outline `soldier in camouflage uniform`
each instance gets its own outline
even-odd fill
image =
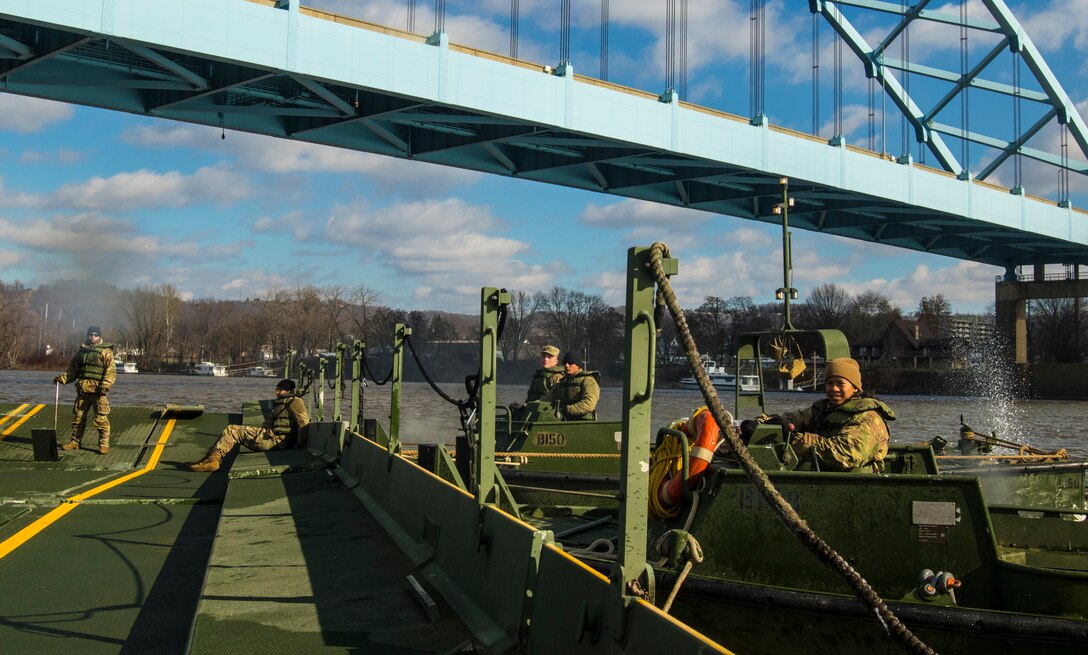
[[[573,353],[568,352],[563,359],[565,374],[563,378],[553,386],[543,400],[556,403],[556,417],[562,420],[596,420],[595,410],[600,396],[599,380],[600,374],[595,371],[583,371],[580,362]]]
[[[860,371],[857,362],[849,357],[829,360],[825,372],[825,392],[827,397],[814,403],[811,407],[803,410],[784,414],[781,421],[791,424],[796,433],[792,442],[793,448],[801,459],[814,459],[821,470],[838,471],[881,472],[883,468],[882,462],[888,451],[889,433],[887,422],[895,419],[894,412],[883,402],[863,395]]]
[[[542,366],[535,373],[531,381],[525,403],[542,400],[554,385],[562,379],[564,372],[564,368],[558,364],[559,349],[551,345],[545,345],[540,352]]]
[[[55,384],[76,383],[77,396],[73,408],[73,419],[70,440],[62,446],[62,450],[75,450],[80,448],[89,412],[93,408],[95,415],[94,424],[99,436],[97,454],[106,455],[109,449],[110,427],[109,419],[110,407],[107,394],[117,378],[112,345],[102,341],[100,327],[91,325],[87,331],[87,339],[72,359],[66,372],[53,379]]]
[[[274,449],[297,447],[299,433],[310,421],[304,401],[294,393],[295,383],[289,379],[283,379],[276,386],[276,395],[270,415],[261,427],[255,426],[231,425],[226,427],[219,438],[202,460],[187,465],[188,469],[195,472],[213,472],[219,469],[221,461],[238,443],[252,451],[266,451]]]

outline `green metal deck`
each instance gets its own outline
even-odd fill
[[[116,408],[111,415],[113,435],[110,453],[103,457],[90,450],[61,452],[59,462],[34,462],[31,429],[52,426],[53,409],[0,404],[0,418],[12,415],[0,428],[0,623],[0,652],[22,653],[447,652],[472,643],[468,630],[439,602],[440,622],[432,624],[412,593],[406,577],[413,566],[351,494],[321,470],[305,466],[312,458],[303,451],[240,454],[233,462],[231,480],[224,470],[211,475],[188,472],[182,464],[200,458],[227,423],[226,415],[205,415],[173,421],[159,418],[156,408]],[[60,426],[60,441],[67,441],[65,426]]]

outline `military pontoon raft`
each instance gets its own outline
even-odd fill
[[[253,402],[236,415],[203,413],[199,407],[113,407],[111,450],[105,457],[89,450],[57,451],[34,443],[33,430],[52,426],[53,416],[39,404],[0,404],[0,649],[4,653],[494,653],[728,652],[561,551],[550,533],[537,530],[361,435],[364,427],[339,421],[314,422],[307,431],[308,448],[232,455],[217,474],[190,473],[181,463],[199,459],[228,423],[261,424],[263,404]],[[364,421],[372,435],[388,432],[371,419]]]

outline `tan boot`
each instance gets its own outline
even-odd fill
[[[109,452],[109,448],[108,444],[100,444],[98,449],[97,452],[99,455],[105,455]]]
[[[61,445],[61,450],[67,451],[76,450],[80,449],[80,442],[76,440],[71,440],[62,446]]]
[[[218,450],[211,450],[204,458],[198,462],[190,464],[186,467],[191,471],[196,472],[213,472],[219,469],[221,459],[225,454]]]

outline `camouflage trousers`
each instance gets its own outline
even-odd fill
[[[287,435],[280,435],[265,427],[255,426],[228,425],[212,449],[228,454],[235,446],[239,444],[250,450],[257,451],[267,451],[276,448],[284,439]]]
[[[71,433],[71,440],[77,443],[81,442],[85,432],[88,415],[93,408],[95,416],[93,423],[98,432],[100,447],[109,445],[110,433],[110,425],[109,420],[110,406],[107,396],[93,392],[88,393],[77,391],[77,397],[73,407],[73,417]]]

